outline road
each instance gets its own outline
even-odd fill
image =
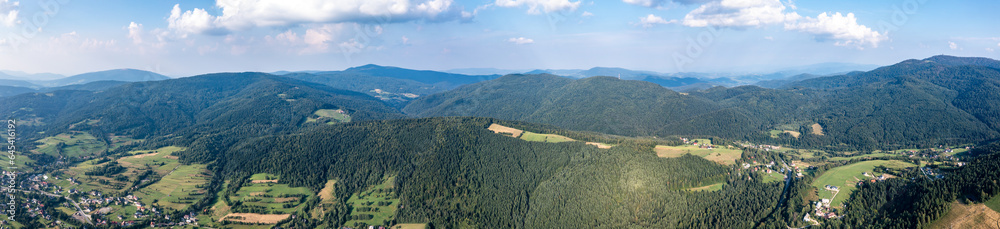
[[[69,201],[73,204],[77,211],[73,216],[75,218],[79,220],[81,219],[88,224],[93,224],[90,215],[86,214],[82,209],[77,202],[68,197],[65,197],[60,195],[39,190],[29,191],[31,190],[20,190],[16,189],[14,190],[29,193],[37,193],[53,197],[60,197],[64,198]]]

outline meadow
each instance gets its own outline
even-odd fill
[[[877,176],[881,174],[874,174],[873,171],[876,166],[884,166],[890,168],[904,168],[917,166],[910,163],[892,160],[876,160],[872,161],[866,161],[834,168],[825,172],[814,180],[812,184],[818,190],[819,198],[826,199],[831,199],[831,206],[839,208],[842,204],[856,188],[856,182],[863,180],[869,180],[873,178],[863,176],[862,174],[866,172]],[[839,187],[839,191],[834,197],[834,192],[825,189],[826,184]]]

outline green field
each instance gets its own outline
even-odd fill
[[[520,137],[522,139],[528,141],[545,142],[554,143],[576,141],[572,139],[564,136],[552,134],[542,134],[525,131]]]
[[[772,182],[779,182],[784,181],[785,177],[783,176],[786,176],[779,171],[781,170],[776,170],[778,171],[772,171],[772,173],[760,172],[763,177],[763,182],[767,183]]]
[[[313,113],[313,116],[308,117],[306,121],[307,123],[312,122],[324,122],[328,124],[333,124],[347,122],[351,122],[351,116],[347,115],[343,110],[339,109],[319,109]]]
[[[986,206],[995,211],[1000,212],[1000,197],[995,196],[995,197],[984,203]]]
[[[347,203],[353,207],[350,220],[343,225],[346,227],[358,227],[362,225],[385,225],[394,218],[397,209],[400,202],[394,191],[394,177],[384,178],[382,183],[368,188],[360,193],[356,193],[350,197]],[[366,216],[371,216],[369,220]]]
[[[848,157],[837,157],[829,158],[829,160],[834,161],[840,161],[856,159],[863,158],[885,157],[888,156],[900,156],[900,154],[880,153],[872,153],[870,154],[865,154]]]
[[[38,153],[56,156],[76,157],[97,155],[108,149],[108,146],[104,143],[88,133],[76,131],[59,134],[55,136],[49,137],[36,141],[39,145],[35,151]]]
[[[662,145],[656,145],[654,150],[659,157],[671,158],[680,157],[686,154],[691,154],[695,156],[699,156],[711,161],[714,161],[721,164],[730,165],[734,164],[736,160],[740,158],[742,154],[742,150],[736,149],[719,148],[709,149],[703,149],[693,145],[670,146]],[[709,140],[703,139],[707,142]]]
[[[242,201],[244,206],[267,209],[271,214],[289,214],[298,211],[301,206],[301,202],[306,198],[314,195],[307,187],[290,187],[289,185],[270,182],[264,183],[256,183],[248,182],[233,195],[228,197],[231,200],[237,200]],[[262,173],[251,176],[251,180],[276,180],[278,176],[271,174]],[[275,178],[273,179],[265,179],[267,178]],[[238,210],[233,212],[239,212]]]
[[[722,189],[725,183],[724,182],[722,183],[718,183],[710,185],[700,187],[690,188],[687,190],[692,191],[709,191],[709,192],[713,191],[717,191]]]
[[[865,180],[872,179],[862,175],[863,171],[871,173],[875,167],[880,165],[891,168],[898,168],[915,167],[916,165],[900,161],[890,160],[875,160],[873,161],[866,161],[834,168],[827,171],[813,181],[812,185],[817,188],[819,194],[819,198],[826,199],[831,199],[831,206],[836,207],[840,207],[842,203],[846,200],[855,189],[856,183],[860,180]],[[834,199],[834,193],[825,189],[825,185],[831,185],[839,187],[839,192]]]

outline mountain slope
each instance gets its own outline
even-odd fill
[[[550,75],[508,75],[495,80],[469,85],[447,92],[428,96],[415,100],[402,110],[406,113],[420,117],[445,116],[478,116],[546,123],[574,130],[583,130],[625,135],[663,135],[689,131],[700,132],[691,119],[696,117],[710,120],[719,115],[740,117],[741,112],[718,112],[723,109],[710,101],[680,94],[649,82],[620,80],[609,77],[594,77],[576,80]],[[741,132],[745,127],[728,136],[741,136],[752,133]],[[737,120],[736,125],[746,123]]]
[[[395,67],[372,65],[365,65],[340,71],[315,72],[307,73],[301,72],[285,74],[284,76],[296,79],[328,85],[332,87],[361,92],[378,98],[396,107],[402,108],[408,102],[417,97],[445,91],[463,85],[497,78],[497,75],[483,75],[475,76],[432,71],[414,70]]]
[[[60,79],[45,81],[39,81],[38,83],[48,87],[55,87],[76,84],[83,84],[91,82],[111,80],[114,81],[139,82],[144,81],[154,81],[170,79],[170,78],[159,74],[147,71],[132,69],[114,69],[116,70],[111,70],[87,73],[72,76]]]
[[[403,117],[400,113],[376,99],[360,93],[330,88],[323,85],[260,73],[220,73],[169,80],[133,83],[107,89],[100,92],[90,92],[66,90],[45,94],[36,93],[7,97],[0,101],[0,112],[22,119],[34,119],[46,125],[37,127],[50,133],[57,133],[72,129],[131,136],[138,138],[170,134],[204,132],[239,132],[252,135],[290,131],[305,124],[305,119],[318,109],[342,109],[355,120],[385,119]],[[96,121],[91,125],[74,125],[87,120]]]

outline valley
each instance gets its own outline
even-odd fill
[[[832,86],[825,76],[792,83],[793,89],[768,89],[751,86],[705,89],[680,93],[649,82],[603,77],[573,79],[552,75],[512,75],[467,79],[459,75],[370,66],[334,73],[290,73],[286,76],[257,73],[221,73],[166,80],[131,83],[95,91],[73,90],[23,94],[0,98],[0,112],[28,120],[18,130],[23,132],[24,155],[12,161],[22,169],[16,172],[15,199],[25,211],[14,226],[30,228],[44,227],[323,228],[636,228],[875,227],[991,227],[984,220],[997,214],[999,143],[989,140],[998,135],[988,111],[973,109],[955,96],[964,92],[990,93],[990,85],[967,85],[917,69],[913,65],[945,71],[977,70],[976,79],[988,81],[999,72],[977,66],[905,62],[872,71],[914,73],[926,79],[876,78],[847,78],[865,86]],[[387,82],[407,82],[411,90],[437,84],[421,93],[383,90],[385,82],[343,86],[354,77],[377,75]],[[394,79],[392,70],[414,75]]]

